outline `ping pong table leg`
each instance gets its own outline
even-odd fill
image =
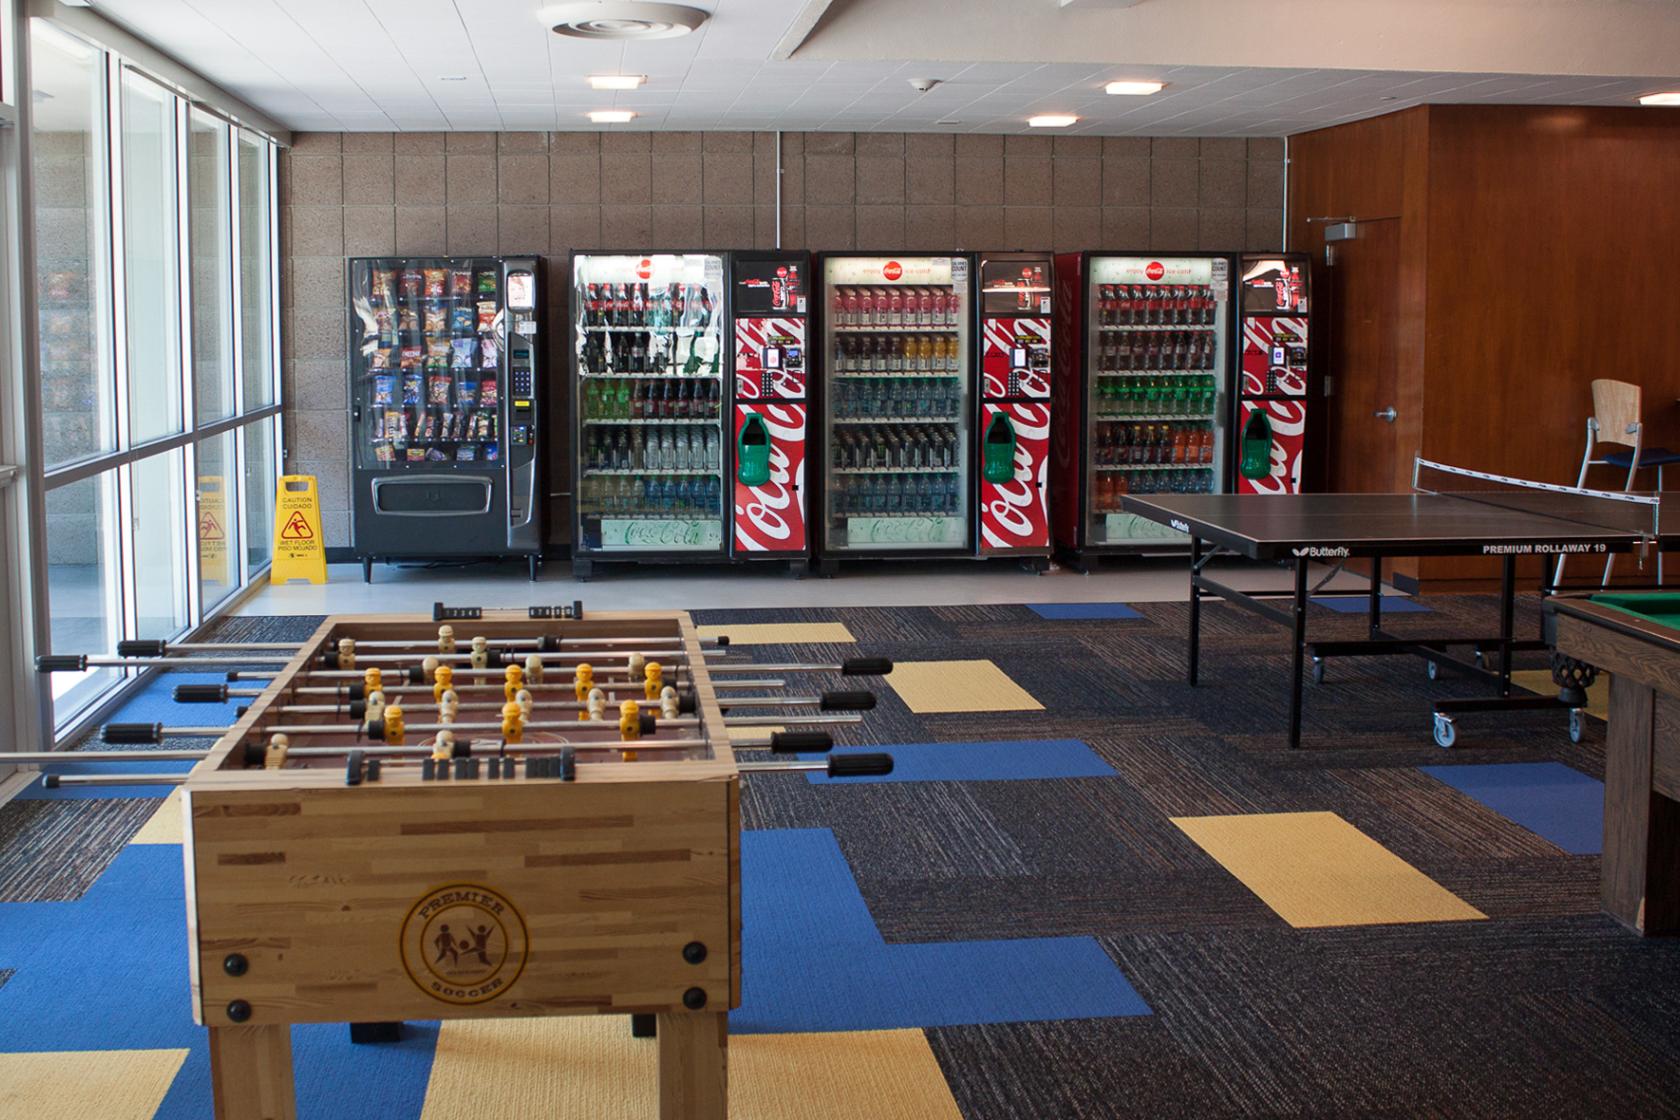
[[[1508,555],[1503,559],[1500,615],[1500,696],[1510,697],[1514,635],[1514,605],[1516,560],[1514,556]]]
[[[1192,535],[1191,545],[1188,654],[1188,682],[1192,687],[1198,684],[1199,654],[1200,588],[1198,583],[1202,554],[1202,540]]]
[[[1308,600],[1308,559],[1303,556],[1296,558],[1293,609],[1293,634],[1291,700],[1289,743],[1291,750],[1300,746],[1303,696],[1303,667],[1306,636],[1306,620]]]
[[[1368,625],[1369,637],[1375,639],[1379,637],[1381,626],[1381,591],[1383,579],[1382,575],[1383,557],[1375,556],[1371,560],[1368,614]]]

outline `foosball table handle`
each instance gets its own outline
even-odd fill
[[[104,742],[114,744],[160,744],[163,740],[163,725],[159,723],[111,723],[104,726],[102,730],[102,738]]]
[[[883,753],[860,753],[854,754],[829,755],[828,761],[827,776],[834,778],[874,776],[881,776],[891,774],[894,768],[894,761],[891,755]]]
[[[87,654],[56,655],[47,654],[36,656],[36,671],[43,673],[66,672],[78,672],[85,671],[87,667]]]
[[[830,751],[833,745],[831,736],[823,732],[773,732],[770,737],[770,751],[777,754],[794,753],[822,753]]]
[[[893,671],[894,663],[890,658],[865,657],[848,659],[842,663],[841,673],[846,676],[887,676]]]
[[[876,696],[871,692],[863,690],[826,691],[822,694],[820,706],[823,711],[864,711],[873,710],[876,705]]]
[[[163,657],[168,646],[164,640],[153,640],[132,639],[119,641],[116,646],[117,657],[134,658]]]
[[[172,699],[178,703],[224,703],[228,698],[226,684],[183,684],[175,686],[172,692]]]

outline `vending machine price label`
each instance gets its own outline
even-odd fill
[[[852,546],[875,544],[914,544],[945,545],[962,543],[964,526],[960,519],[947,517],[898,517],[894,518],[850,517],[847,521],[847,541]]]
[[[722,542],[722,522],[716,519],[695,520],[677,519],[642,520],[630,519],[603,519],[601,526],[602,547],[606,549],[641,549],[653,551],[712,550],[719,548]]]

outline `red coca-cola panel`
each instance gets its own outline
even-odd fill
[[[804,552],[808,548],[804,505],[807,432],[807,406],[801,402],[767,402],[735,405],[732,437],[738,442],[747,416],[755,412],[762,416],[771,435],[769,480],[761,486],[746,486],[737,477],[733,485],[735,549],[739,552],[759,553]]]
[[[1307,394],[1306,342],[1307,336],[1306,318],[1280,317],[1245,317],[1243,321],[1242,374],[1242,397],[1275,394],[1301,397]]]
[[[740,400],[776,399],[803,399],[806,395],[805,320],[789,318],[741,318],[736,321],[735,337],[736,355],[736,397]],[[766,370],[766,361],[776,363]]]
[[[994,415],[1003,412],[1013,426],[1016,436],[1013,477],[1006,483],[993,483],[980,478],[980,544],[982,554],[1016,550],[1045,551],[1050,543],[1048,499],[1051,408],[1047,401],[986,402],[982,406],[981,432],[985,433]]]
[[[1250,417],[1258,409],[1266,409],[1272,430],[1271,469],[1267,478],[1249,479],[1238,472],[1236,492],[1251,494],[1295,494],[1300,492],[1306,429],[1306,403],[1304,399],[1273,399],[1265,400],[1243,400],[1236,436],[1239,441]]]
[[[1051,322],[1047,317],[1015,318],[1000,317],[984,319],[982,358],[983,398],[1025,397],[1037,400],[1049,400],[1051,393]],[[1011,371],[1018,371],[1012,382]]]

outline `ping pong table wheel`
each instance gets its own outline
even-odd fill
[[[1312,680],[1315,685],[1319,685],[1324,682],[1325,674],[1324,658],[1315,656],[1312,660],[1312,668],[1311,672]]]
[[[1581,709],[1570,709],[1568,729],[1570,741],[1578,745],[1582,740],[1584,732],[1584,722]]]
[[[1426,673],[1427,677],[1431,682],[1439,679],[1440,669],[1438,664],[1435,660],[1431,659],[1426,661]],[[1451,744],[1441,744],[1445,746]]]
[[[1443,748],[1451,748],[1456,740],[1456,728],[1453,718],[1437,712],[1434,717],[1433,733],[1436,744]]]

